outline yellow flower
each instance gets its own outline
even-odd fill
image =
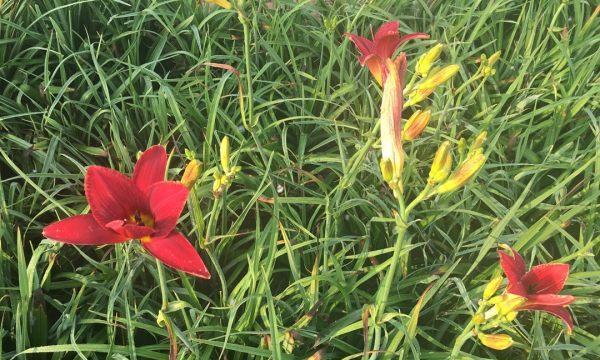
[[[510,336],[505,334],[485,334],[479,331],[478,337],[482,344],[490,348],[497,350],[503,350],[508,348],[513,345],[514,342]]]
[[[431,111],[429,110],[424,111],[418,110],[409,118],[404,127],[403,132],[403,140],[407,141],[411,141],[419,137],[423,131],[426,127],[431,117]]]
[[[452,162],[451,146],[449,141],[444,141],[440,146],[437,151],[433,160],[429,174],[428,182],[432,185],[441,182],[447,178],[451,170]]]
[[[417,74],[423,77],[427,76],[432,67],[434,62],[438,59],[441,53],[444,46],[442,44],[438,44],[421,56],[418,60],[415,70]]]

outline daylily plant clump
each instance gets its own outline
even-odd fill
[[[437,44],[418,59],[410,82],[405,83],[408,66],[407,56],[403,51],[394,56],[399,46],[409,40],[430,38],[426,33],[415,33],[401,36],[398,30],[399,22],[389,22],[379,27],[372,40],[353,34],[345,34],[356,46],[361,54],[358,59],[360,64],[367,67],[379,85],[383,87],[379,124],[380,128],[381,152],[380,168],[383,180],[387,183],[398,201],[398,208],[396,212],[397,238],[393,254],[377,296],[374,316],[381,324],[389,292],[399,263],[406,269],[408,254],[401,256],[404,245],[404,236],[409,223],[410,211],[421,202],[436,195],[442,195],[456,191],[473,179],[486,162],[483,146],[487,137],[487,131],[480,131],[467,150],[466,141],[462,138],[458,141],[460,153],[458,165],[452,172],[453,159],[450,140],[442,142],[434,156],[425,188],[410,202],[406,202],[403,186],[403,175],[405,156],[402,142],[410,142],[419,137],[426,129],[433,112],[430,108],[414,110],[403,127],[402,116],[405,108],[420,104],[440,86],[459,72],[460,66],[454,63],[440,68],[435,66],[443,51],[443,45]],[[505,334],[490,334],[489,331],[509,323],[515,319],[520,310],[541,310],[552,314],[564,320],[570,330],[574,327],[566,306],[574,301],[574,296],[557,294],[563,287],[568,274],[568,264],[548,264],[536,266],[527,272],[523,258],[515,251],[507,247],[508,253],[500,252],[501,265],[508,279],[508,286],[504,294],[492,297],[502,284],[502,277],[493,279],[486,289],[478,311],[456,342],[452,356],[457,355],[462,345],[469,338],[476,335],[484,345],[496,349],[504,349],[512,345],[512,338]],[[486,78],[494,73],[493,65],[499,60],[500,52],[496,52],[488,58],[483,55],[480,69],[467,82]],[[375,343],[379,343],[380,331],[375,330]]]
[[[378,317],[382,316],[397,266],[401,262],[402,272],[406,271],[408,259],[408,252],[401,257],[408,220],[411,210],[420,202],[434,195],[452,192],[465,185],[482,167],[486,159],[482,149],[486,135],[483,131],[473,143],[467,155],[461,159],[457,169],[452,173],[452,163],[451,144],[448,140],[440,146],[433,161],[426,187],[407,205],[404,196],[403,183],[405,156],[403,145],[404,141],[410,142],[418,138],[425,130],[432,117],[432,109],[419,109],[414,111],[404,126],[402,118],[404,109],[422,102],[437,88],[457,73],[459,69],[459,65],[453,64],[440,68],[434,66],[441,55],[444,46],[438,44],[419,58],[411,80],[405,85],[408,62],[406,54],[402,52],[394,56],[400,45],[411,39],[428,39],[429,35],[422,33],[415,33],[401,36],[398,29],[400,22],[394,21],[382,25],[376,32],[372,40],[353,34],[345,34],[356,46],[361,54],[358,59],[360,64],[368,67],[378,84],[383,86],[380,117],[379,122],[375,125],[380,127],[381,152],[380,168],[383,179],[388,185],[398,200],[398,208],[396,220],[398,234],[391,263],[386,273],[383,285],[380,289],[377,298],[376,312]],[[408,94],[408,100],[403,99]]]
[[[532,311],[537,310],[549,313],[559,318],[566,324],[568,333],[572,332],[574,325],[567,306],[575,301],[575,297],[571,295],[563,295],[559,294],[562,290],[568,277],[570,265],[561,263],[540,264],[535,266],[528,271],[524,260],[517,251],[506,245],[501,245],[504,251],[498,251],[500,265],[508,281],[505,291],[500,295],[494,296],[501,286],[503,281],[501,276],[493,278],[486,286],[479,307],[472,320],[472,335],[476,335],[485,346],[498,350],[509,348],[514,343],[511,335],[498,333],[492,334],[487,333],[499,327],[503,327],[515,320],[519,312],[526,310]]]
[[[90,207],[90,213],[85,215],[76,215],[51,224],[44,228],[43,235],[50,239],[73,245],[103,245],[119,243],[134,239],[139,239],[143,247],[153,256],[168,266],[202,278],[210,279],[210,274],[200,256],[190,242],[175,227],[187,200],[189,192],[188,186],[192,186],[199,173],[199,163],[193,161],[186,169],[182,182],[165,181],[167,158],[164,146],[156,145],[145,151],[135,165],[133,174],[131,178],[115,170],[99,166],[90,166],[86,172],[84,185],[86,197]]]

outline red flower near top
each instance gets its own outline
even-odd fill
[[[518,252],[509,247],[510,254],[499,250],[500,264],[508,280],[507,292],[526,298],[526,302],[516,310],[539,310],[547,312],[562,319],[567,325],[570,333],[573,327],[573,321],[566,307],[574,301],[575,297],[571,295],[557,295],[563,288],[569,273],[569,265],[560,263],[552,264],[543,264],[532,267],[528,272],[526,269],[526,265],[523,259]]]
[[[400,26],[398,21],[384,23],[377,31],[372,40],[350,33],[344,33],[356,46],[362,55],[359,57],[359,61],[362,66],[366,65],[379,84],[382,85],[386,66],[385,59],[391,58],[400,45],[412,39],[428,39],[430,35],[423,33],[414,33],[400,36],[398,28]]]
[[[101,245],[118,243],[138,238],[146,250],[156,258],[169,266],[196,276],[208,279],[210,275],[203,261],[195,249],[183,235],[174,229],[188,196],[189,190],[180,182],[164,181],[166,169],[167,155],[164,146],[156,145],[145,151],[136,164],[132,178],[112,169],[99,166],[89,166],[85,178],[85,194],[91,209],[91,214],[73,216],[46,226],[43,231],[43,235],[50,239],[74,245]]]

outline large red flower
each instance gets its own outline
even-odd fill
[[[359,57],[359,61],[362,66],[366,65],[379,84],[382,85],[386,66],[385,59],[391,59],[393,55],[400,45],[412,39],[428,39],[430,35],[423,33],[412,33],[401,36],[398,29],[399,25],[399,21],[391,21],[383,24],[376,32],[372,40],[360,36],[355,34],[344,33],[356,46],[362,55]]]
[[[196,276],[208,279],[210,275],[203,261],[190,242],[180,233],[174,229],[189,194],[188,188],[179,182],[165,181],[167,155],[164,146],[156,145],[145,151],[136,164],[132,178],[112,169],[98,166],[89,166],[85,178],[85,194],[91,209],[91,214],[73,216],[46,226],[43,231],[43,235],[50,239],[74,245],[101,245],[118,243],[133,239],[139,239],[146,250],[155,257],[169,266]]]
[[[547,312],[562,319],[567,325],[570,333],[573,327],[573,321],[566,307],[568,305],[575,301],[575,297],[571,295],[560,295],[558,294],[563,288],[569,273],[569,265],[560,263],[550,264],[543,264],[532,267],[528,272],[526,269],[526,265],[523,259],[518,252],[511,248],[507,248],[507,252],[502,251],[498,251],[500,258],[500,264],[508,280],[507,292],[526,298],[526,302],[516,310],[539,310]]]

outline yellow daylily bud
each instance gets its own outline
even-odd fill
[[[294,334],[292,331],[288,330],[284,332],[283,338],[282,347],[287,354],[291,354],[293,351],[295,347],[295,341]]]
[[[517,311],[512,311],[505,315],[505,318],[506,322],[512,322],[516,317],[518,313]]]
[[[441,194],[454,191],[465,185],[481,168],[487,159],[480,150],[468,157],[451,176],[445,182],[441,184],[437,190],[437,193]]]
[[[505,294],[495,297],[490,300],[490,303],[495,304],[496,309],[498,314],[502,316],[505,316],[510,313],[518,310],[520,306],[524,304],[527,300],[526,298],[513,294],[509,293],[505,293]]]
[[[271,347],[271,339],[270,335],[264,335],[261,339],[259,346],[260,348],[265,349],[270,349]]]
[[[417,89],[413,91],[409,94],[409,98],[408,100],[404,105],[405,108],[411,106],[420,102],[426,99],[434,90],[434,88],[430,88],[428,89]]]
[[[324,359],[324,350],[320,349],[322,350],[320,350],[316,352],[308,358],[305,360],[320,360]]]
[[[394,175],[393,172],[393,166],[391,161],[382,159],[380,161],[380,168],[384,181],[388,182],[388,183],[392,180]]]
[[[497,350],[503,350],[508,348],[513,345],[514,342],[510,336],[505,334],[485,334],[479,331],[478,337],[482,344],[490,348]]]
[[[419,137],[427,125],[430,120],[431,116],[431,111],[429,110],[424,111],[418,110],[408,119],[404,127],[403,134],[403,140],[411,141]]]
[[[482,131],[476,138],[473,142],[470,148],[469,153],[470,154],[472,154],[481,149],[487,138],[487,131]]]
[[[229,161],[230,157],[230,143],[229,139],[226,135],[222,140],[220,144],[220,159],[222,168],[225,173],[228,173],[230,169]]]
[[[493,278],[486,286],[483,293],[483,299],[486,300],[490,299],[497,291],[500,287],[503,281],[503,277],[502,276],[498,276],[494,278]]]
[[[478,325],[482,324],[485,320],[485,316],[482,314],[477,314],[473,316],[473,322]]]
[[[215,4],[221,7],[226,9],[230,9],[232,8],[232,4],[229,1],[225,0],[205,0],[206,2]]]
[[[422,83],[418,85],[418,89],[432,89],[442,84],[448,80],[456,74],[460,69],[459,65],[453,64],[454,65],[449,65],[434,73],[428,76]]]
[[[501,51],[497,51],[490,56],[487,61],[487,65],[491,67],[492,66],[500,59]]]
[[[444,46],[442,44],[438,44],[421,56],[418,61],[415,70],[417,74],[423,77],[427,76],[432,67],[434,62],[438,59],[441,54],[442,50]]]
[[[429,174],[428,182],[432,185],[440,182],[446,179],[450,172],[452,164],[452,160],[451,145],[449,141],[444,141],[440,146],[437,151],[433,160]]]
[[[183,174],[181,179],[181,183],[189,189],[191,189],[199,177],[202,170],[202,162],[195,160],[190,161],[186,167]]]

